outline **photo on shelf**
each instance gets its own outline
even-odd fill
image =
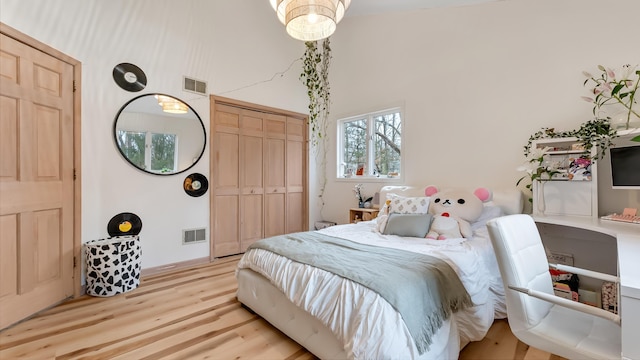
[[[592,181],[591,165],[592,163],[590,159],[582,158],[575,158],[571,163],[569,167],[569,172],[568,176],[569,180],[574,181]]]

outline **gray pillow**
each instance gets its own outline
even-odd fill
[[[432,220],[432,214],[407,214],[391,213],[388,218],[386,226],[383,233],[386,235],[395,235],[407,237],[415,237],[424,238],[429,230]]]

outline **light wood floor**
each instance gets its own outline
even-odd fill
[[[28,358],[35,359],[316,359],[313,355],[263,320],[241,306],[235,298],[237,286],[234,274],[239,255],[218,260],[212,264],[142,278],[140,287],[130,292],[107,298],[85,296],[64,303],[0,332],[0,359]],[[460,354],[460,359],[558,359],[551,355],[526,346],[514,339],[505,320],[497,320],[483,341],[469,344]]]

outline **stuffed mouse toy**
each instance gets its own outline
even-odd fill
[[[483,208],[483,203],[491,200],[492,194],[487,188],[478,188],[472,193],[468,191],[460,190],[448,190],[440,191],[436,186],[430,186],[425,189],[425,195],[431,197],[429,211],[433,216],[433,220],[429,231],[425,237],[440,240],[452,238],[465,238],[470,239],[472,236],[471,223],[477,220],[481,215]]]

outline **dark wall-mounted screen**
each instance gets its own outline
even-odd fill
[[[611,148],[610,150],[612,185],[614,189],[640,189],[640,145],[635,145],[635,146]]]

